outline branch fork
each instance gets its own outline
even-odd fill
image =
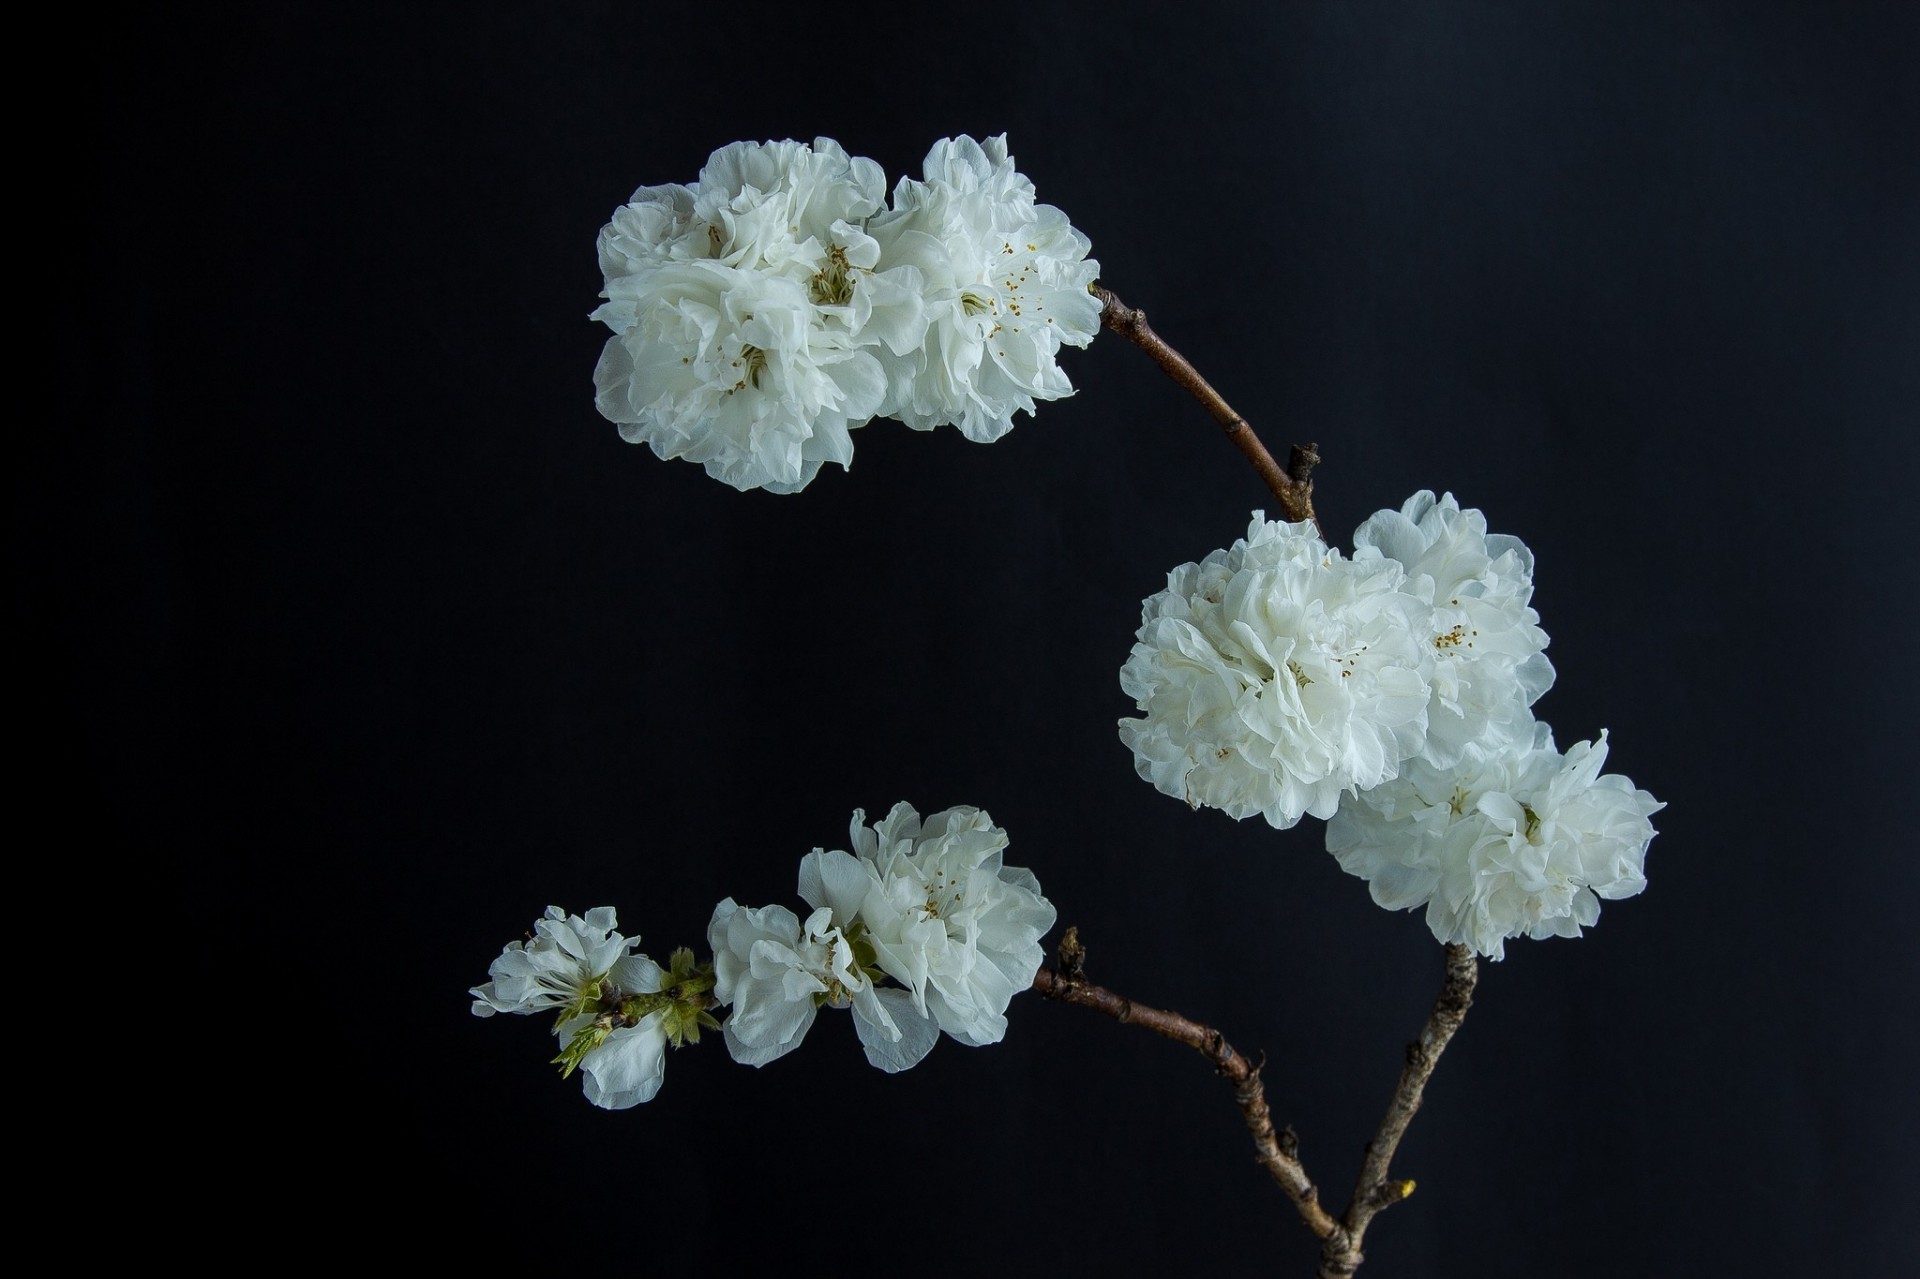
[[[1138,1025],[1196,1050],[1234,1085],[1234,1099],[1255,1146],[1255,1159],[1292,1203],[1302,1222],[1322,1243],[1319,1279],[1349,1279],[1365,1258],[1360,1248],[1369,1224],[1378,1213],[1413,1194],[1413,1180],[1389,1180],[1387,1173],[1395,1151],[1422,1099],[1423,1090],[1444,1049],[1465,1018],[1477,978],[1477,960],[1466,946],[1446,947],[1446,978],[1419,1038],[1409,1046],[1399,1081],[1375,1137],[1370,1141],[1353,1197],[1344,1216],[1337,1220],[1320,1205],[1318,1189],[1300,1161],[1298,1137],[1290,1126],[1276,1131],[1265,1097],[1261,1075],[1267,1061],[1263,1053],[1257,1061],[1235,1050],[1222,1032],[1176,1012],[1142,1004],[1089,981],[1085,974],[1086,950],[1075,928],[1069,927],[1059,945],[1055,968],[1037,971],[1032,988],[1047,998],[1099,1011],[1124,1024]]]

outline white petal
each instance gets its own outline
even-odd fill
[[[871,1016],[861,1001],[856,1001],[853,1012],[856,1029],[870,1064],[889,1073],[897,1073],[918,1064],[931,1050],[938,1037],[939,1028],[933,1019],[917,1009],[908,992],[892,987],[883,987],[871,992],[890,1024],[891,1030]]]
[[[660,1025],[663,1014],[656,1013],[645,1018],[635,1026],[618,1028],[580,1061],[584,1092],[591,1104],[611,1109],[624,1109],[653,1099],[663,1083],[666,1037]]]

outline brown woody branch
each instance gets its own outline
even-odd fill
[[[1108,290],[1095,283],[1090,290],[1101,301],[1103,326],[1127,338],[1153,358],[1170,378],[1194,395],[1225,429],[1228,439],[1242,452],[1276,498],[1288,520],[1319,523],[1312,504],[1311,468],[1320,461],[1316,444],[1293,445],[1287,467],[1283,470],[1249,425],[1176,349],[1172,348],[1148,325],[1144,311],[1129,306]]]
[[[1197,1050],[1234,1085],[1235,1098],[1255,1145],[1256,1159],[1293,1203],[1303,1223],[1323,1242],[1319,1279],[1350,1279],[1364,1259],[1360,1244],[1376,1213],[1412,1194],[1414,1182],[1388,1180],[1389,1163],[1422,1099],[1423,1088],[1448,1042],[1464,1021],[1477,979],[1477,961],[1468,947],[1447,946],[1445,982],[1418,1040],[1408,1046],[1405,1065],[1387,1111],[1367,1151],[1353,1200],[1343,1219],[1335,1220],[1318,1202],[1318,1192],[1298,1157],[1297,1140],[1290,1128],[1276,1134],[1260,1077],[1265,1059],[1257,1063],[1236,1051],[1220,1032],[1177,1013],[1141,1004],[1085,980],[1085,947],[1070,926],[1058,948],[1057,969],[1039,969],[1032,988],[1047,998],[1095,1009],[1123,1024],[1134,1024]]]
[[[1373,1140],[1369,1142],[1354,1193],[1339,1230],[1324,1237],[1320,1279],[1349,1279],[1364,1259],[1360,1244],[1375,1214],[1413,1193],[1413,1181],[1389,1181],[1387,1173],[1395,1151],[1422,1100],[1424,1087],[1449,1041],[1459,1029],[1469,1009],[1479,970],[1473,951],[1461,944],[1446,946],[1444,983],[1418,1040],[1409,1045],[1399,1081]]]
[[[1059,949],[1058,970],[1039,969],[1032,987],[1045,997],[1097,1010],[1124,1024],[1137,1025],[1195,1049],[1212,1062],[1217,1072],[1233,1083],[1235,1099],[1254,1142],[1257,1161],[1294,1204],[1304,1224],[1323,1240],[1343,1229],[1319,1203],[1318,1192],[1299,1161],[1293,1132],[1275,1133],[1260,1076],[1263,1062],[1258,1063],[1237,1052],[1220,1032],[1174,1012],[1140,1004],[1084,979],[1084,951],[1073,928],[1068,928]]]

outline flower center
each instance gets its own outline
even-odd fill
[[[766,354],[762,349],[750,344],[742,346],[740,358],[732,362],[733,368],[742,370],[740,378],[724,393],[730,396],[751,386],[758,391],[760,387],[760,377],[768,363]]]
[[[853,270],[846,260],[844,247],[836,244],[830,246],[828,260],[821,270],[813,275],[811,286],[812,300],[819,305],[843,306],[851,302],[854,290]]]

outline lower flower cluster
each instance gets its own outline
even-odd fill
[[[1007,836],[981,809],[960,806],[922,819],[912,806],[902,802],[869,828],[857,809],[850,830],[853,852],[815,850],[802,861],[797,892],[813,911],[804,922],[780,905],[745,911],[729,899],[717,907],[708,935],[715,954],[717,1002],[733,1006],[724,1031],[734,1059],[760,1066],[796,1048],[820,1007],[849,1007],[870,1063],[889,1072],[904,1070],[925,1057],[941,1032],[972,1047],[995,1043],[1006,1033],[1005,1010],[1014,994],[1029,987],[1044,955],[1040,940],[1057,918],[1031,872],[1002,863]]]
[[[615,909],[601,906],[580,917],[550,905],[528,942],[511,942],[489,968],[489,982],[471,989],[474,1015],[557,1013],[553,1032],[564,1047],[554,1061],[567,1074],[580,1070],[586,1095],[593,1104],[619,1110],[650,1100],[661,1087],[667,1043],[698,1039],[699,1009],[667,992],[673,983],[693,977],[690,952],[677,952],[669,971],[634,950],[640,940],[617,933]]]
[[[1007,835],[980,809],[959,806],[927,817],[903,802],[870,827],[860,809],[853,814],[850,851],[816,849],[802,860],[797,891],[811,911],[804,919],[782,905],[743,908],[730,897],[718,905],[707,930],[714,961],[696,966],[691,951],[677,950],[664,971],[616,931],[613,908],[601,907],[581,918],[550,906],[530,941],[510,943],[492,965],[487,983],[471,990],[474,1014],[555,1012],[562,1073],[580,1070],[589,1102],[618,1110],[652,1099],[661,1085],[666,1046],[698,1041],[701,1027],[720,1029],[735,1061],[762,1067],[796,1048],[823,1008],[849,1009],[869,1062],[887,1072],[903,1071],[924,1059],[942,1032],[971,1047],[997,1043],[1005,1034],[1011,996],[1030,986],[1044,956],[1040,941],[1057,917],[1031,872],[1003,864]],[[724,1023],[710,1010],[729,1009]]]

